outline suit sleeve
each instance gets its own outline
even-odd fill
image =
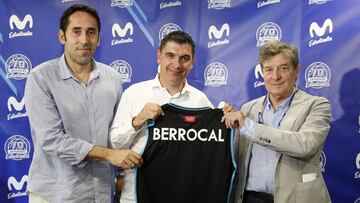
[[[320,97],[315,97],[317,98],[310,101],[305,101],[308,108],[304,108],[299,115],[287,115],[296,117],[293,126],[291,130],[279,129],[257,123],[255,123],[255,130],[251,140],[255,143],[265,146],[271,149],[287,155],[300,158],[304,158],[315,154],[324,144],[330,128],[330,104],[328,100]]]

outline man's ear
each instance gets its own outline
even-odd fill
[[[60,29],[58,33],[58,38],[60,42],[60,43],[64,45],[66,40],[65,33]]]
[[[157,63],[160,64],[160,59],[161,51],[159,48],[157,51]]]

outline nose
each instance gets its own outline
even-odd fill
[[[281,76],[281,74],[278,69],[275,68],[272,74],[272,78],[276,80],[280,78]]]
[[[79,41],[83,44],[87,44],[88,42],[88,36],[86,32],[82,32],[80,36],[79,37]]]
[[[180,58],[178,57],[174,57],[173,64],[176,68],[179,68],[180,66]]]

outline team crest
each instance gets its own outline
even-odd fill
[[[159,41],[160,41],[168,34],[175,31],[181,31],[180,25],[179,27],[177,24],[173,23],[168,23],[164,25],[163,25],[160,30],[159,33]]]
[[[111,3],[111,7],[115,7],[124,8],[128,7],[133,6],[133,2],[134,4],[133,0],[112,0]]]
[[[231,0],[208,0],[208,9],[217,9],[230,8],[230,6]]]
[[[20,160],[29,158],[31,147],[29,140],[27,139],[23,136],[19,135],[14,135],[9,138],[6,141],[4,145],[5,155],[6,153],[5,159],[7,159]]]
[[[109,65],[113,68],[119,73],[123,82],[130,82],[131,80],[132,73],[132,69],[131,67],[126,61],[122,60],[117,60],[115,61],[114,61]]]
[[[225,65],[219,62],[216,62],[209,64],[206,68],[204,72],[205,84],[205,86],[219,87],[219,86],[228,84],[227,83],[228,73],[228,71]]]
[[[329,68],[325,63],[319,62],[315,62],[313,63],[307,67],[305,74],[305,77],[306,83],[305,87],[308,88],[313,87],[311,88],[319,89],[323,87],[329,87],[330,85],[331,73]]]
[[[5,64],[6,72],[7,74],[5,75],[9,78],[12,78],[17,80],[21,80],[27,77],[28,74],[32,68],[32,66],[31,62],[25,55],[19,54],[14,54],[8,58]]]
[[[257,47],[262,46],[269,41],[271,41],[275,40],[280,41],[282,36],[282,32],[280,27],[275,23],[271,22],[267,22],[263,24],[257,29],[256,35],[257,43]]]

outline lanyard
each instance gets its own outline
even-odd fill
[[[262,104],[262,108],[260,110],[258,114],[258,121],[260,124],[264,124],[263,117],[263,113],[265,109],[265,105],[267,100],[268,94],[267,94],[264,99]],[[279,122],[277,127],[279,128],[282,121],[286,114],[286,113],[288,110],[292,102],[295,95],[299,90],[296,86],[295,89],[296,87],[295,93],[294,91],[290,98],[287,108],[283,114]]]

